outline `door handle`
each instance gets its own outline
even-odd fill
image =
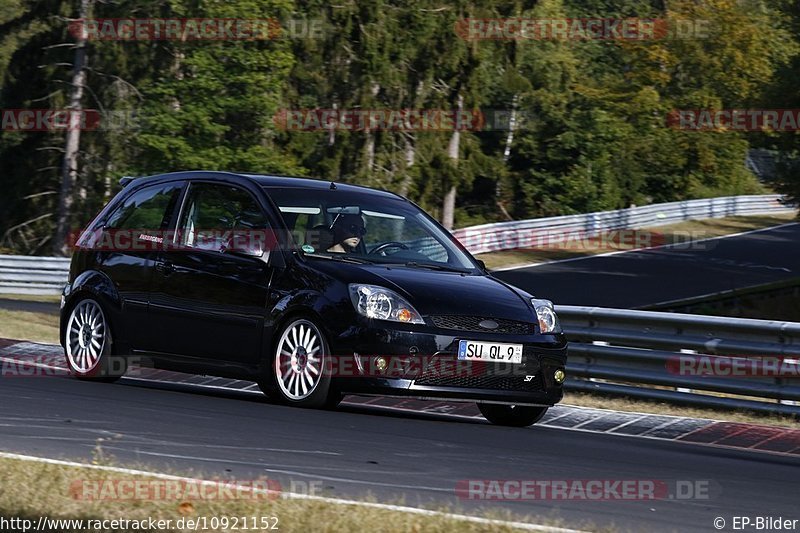
[[[175,270],[175,266],[170,262],[158,261],[155,265],[156,271],[165,275],[171,275]]]

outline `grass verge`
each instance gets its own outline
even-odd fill
[[[56,344],[59,344],[59,319],[58,315],[43,313],[0,309],[0,338],[17,339]]]
[[[243,519],[247,518],[249,530],[267,531],[272,529],[253,528],[253,518],[260,527],[264,518],[271,528],[277,518],[276,530],[288,532],[320,531],[324,532],[375,531],[389,532],[502,531],[518,531],[513,526],[496,523],[478,523],[443,515],[422,515],[409,512],[356,505],[345,505],[319,500],[282,498],[244,491],[198,491],[198,485],[188,482],[168,497],[154,498],[165,493],[164,485],[176,487],[175,480],[169,481],[169,485],[154,477],[5,458],[0,458],[0,473],[4,481],[0,486],[0,516],[23,518],[37,523],[41,515],[50,519],[81,520],[170,520],[169,527],[159,529],[145,528],[144,531],[190,531],[191,527],[180,528],[190,520],[205,521],[211,531],[243,530]],[[562,526],[557,520],[514,516],[507,512],[482,513],[479,518],[555,526]],[[66,524],[49,529],[64,532],[87,531],[85,521],[82,528]],[[142,490],[124,490],[123,481],[138,483]],[[126,528],[103,527],[103,531],[133,531],[130,525]],[[146,499],[119,499],[127,494],[126,498],[137,495],[145,495]],[[238,517],[239,527],[232,525]],[[219,480],[223,483],[233,480]]]
[[[649,232],[650,242],[660,244],[686,243],[694,241],[771,227],[790,222],[797,218],[797,213],[792,214],[761,216],[745,216],[689,221],[669,225],[639,229],[640,232]],[[477,257],[485,262],[489,269],[509,268],[513,266],[595,255],[610,252],[634,249],[633,240],[629,238],[622,242],[602,242],[589,240],[569,239],[563,244],[552,243],[552,249],[535,248],[521,249],[481,254]]]

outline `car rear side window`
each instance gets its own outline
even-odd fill
[[[182,181],[146,187],[130,195],[110,216],[104,226],[109,229],[126,230],[135,230],[145,232],[165,230],[170,221],[171,215],[177,203],[183,185]]]
[[[251,231],[268,229],[268,222],[259,204],[251,194],[244,190],[234,186],[219,184],[199,183],[191,185],[181,218],[178,235],[183,246],[212,251],[220,251],[227,245],[233,233],[246,236]]]

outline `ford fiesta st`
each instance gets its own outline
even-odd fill
[[[562,396],[567,345],[552,304],[494,278],[440,225],[412,202],[386,191],[310,179],[194,171],[123,180],[124,187],[78,238],[62,302],[61,341],[71,373],[81,379],[115,380],[124,374],[127,362],[133,357],[163,369],[254,380],[269,397],[286,404],[309,407],[333,407],[347,394],[383,395],[477,402],[482,414],[492,423],[516,426],[535,424]]]

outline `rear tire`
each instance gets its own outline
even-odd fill
[[[74,304],[67,323],[65,335],[65,359],[71,374],[78,379],[106,382],[114,382],[124,375],[127,369],[127,361],[122,357],[113,356],[113,339],[110,325],[100,304],[92,298],[82,298]]]
[[[513,427],[524,427],[532,425],[541,420],[547,411],[549,407],[540,407],[509,405],[485,404],[479,403],[478,407],[482,415],[492,424]]]

